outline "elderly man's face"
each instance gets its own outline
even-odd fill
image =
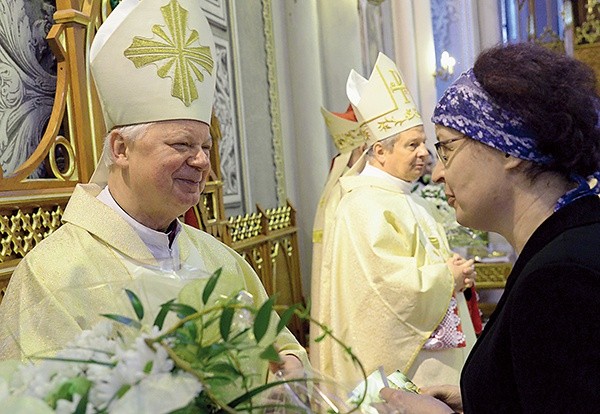
[[[422,126],[416,126],[400,133],[398,138],[394,145],[392,151],[386,151],[382,160],[382,169],[395,177],[411,182],[417,179],[422,175],[429,156],[425,143],[426,139],[425,133]]]
[[[150,221],[160,223],[157,227],[169,223],[199,201],[200,195],[203,190],[210,171],[210,160],[209,155],[212,144],[208,125],[200,121],[186,120],[176,120],[172,121],[164,121],[151,125],[145,134],[136,140],[128,143],[128,166],[126,174],[130,190],[128,204],[133,204],[136,211]]]

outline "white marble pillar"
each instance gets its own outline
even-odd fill
[[[433,144],[436,140],[433,126],[430,119],[437,100],[435,85],[435,79],[433,75],[435,71],[435,54],[430,5],[430,0],[391,0],[392,4],[392,9],[394,25],[394,41],[397,66],[402,73],[405,81],[415,100],[423,118],[428,147],[433,151]]]
[[[480,48],[478,52],[502,43],[501,30],[501,22],[499,5],[497,0],[477,0],[477,6],[479,29]]]
[[[324,106],[333,111],[344,111],[346,107],[345,82],[351,68],[361,67],[356,0],[319,1],[315,0],[284,1],[274,0],[272,4],[282,126],[287,195],[298,211],[300,255],[304,292],[307,297],[310,293],[310,277],[312,242],[312,226],[317,204],[328,173],[331,159],[335,152],[320,112],[320,107]]]

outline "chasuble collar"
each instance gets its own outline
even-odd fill
[[[63,215],[63,221],[84,229],[98,239],[132,260],[154,266],[159,263],[148,247],[138,234],[133,230],[131,225],[113,209],[97,198],[102,189],[96,184],[78,184],[75,188]],[[183,243],[182,239],[188,238],[179,236],[176,245],[181,253],[177,256],[181,262],[188,260],[190,252],[189,243]]]
[[[386,172],[367,163],[362,171],[359,175],[362,176],[373,177],[380,178],[385,180],[392,185],[401,192],[405,194],[410,194],[413,184],[404,180],[397,178]]]
[[[168,227],[172,229],[167,233],[155,230],[143,225],[133,218],[125,211],[121,207],[112,196],[107,185],[98,195],[96,198],[111,208],[129,224],[148,248],[156,260],[160,263],[161,267],[166,267],[166,270],[178,269],[180,267],[179,250],[177,241],[182,227],[180,223],[175,219],[174,224]]]

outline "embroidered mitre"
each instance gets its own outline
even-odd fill
[[[362,132],[360,124],[357,120],[351,105],[350,105],[345,113],[337,113],[331,112],[322,107],[321,112],[326,124],[328,130],[339,153],[343,154],[353,150],[366,142],[366,138]]]
[[[165,120],[184,119],[198,120],[210,124],[216,78],[215,73],[215,49],[213,37],[209,24],[196,0],[123,0],[108,17],[98,30],[90,50],[90,66],[100,99],[107,131],[113,127]]]
[[[362,132],[366,137],[366,142],[371,145],[378,141],[388,138],[416,126],[423,124],[421,116],[408,89],[405,84],[401,74],[394,62],[384,54],[380,52],[368,81],[354,70],[350,72],[347,82],[347,95],[353,107]]]

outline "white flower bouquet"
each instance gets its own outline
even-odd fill
[[[0,412],[15,414],[39,414],[54,413],[95,414],[168,413],[175,414],[261,412],[275,413],[298,412],[303,413],[357,411],[362,401],[351,407],[337,401],[335,395],[326,391],[317,375],[308,374],[294,378],[276,375],[273,381],[256,386],[252,385],[257,375],[251,361],[255,358],[278,362],[279,357],[275,344],[275,336],[281,332],[294,314],[309,320],[309,310],[299,305],[283,308],[276,305],[273,296],[258,308],[254,305],[251,295],[244,291],[209,301],[221,273],[220,268],[209,279],[202,291],[200,304],[193,307],[172,300],[162,305],[151,328],[140,323],[144,316],[144,307],[135,292],[126,291],[137,319],[106,313],[107,320],[82,333],[53,357],[40,359],[37,363],[0,362]],[[364,373],[360,363],[347,347],[334,337],[326,326],[314,321],[324,330],[323,338],[330,337],[341,345]],[[167,315],[176,315],[176,323],[168,329],[163,328]],[[272,310],[282,311],[276,327],[272,326]]]

